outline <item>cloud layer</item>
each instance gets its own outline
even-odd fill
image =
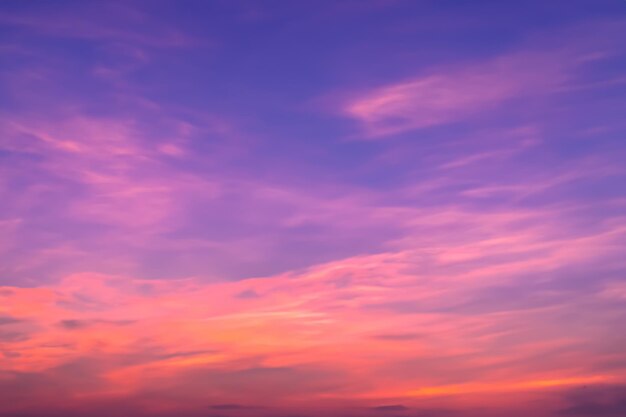
[[[539,2],[528,2],[528,10],[477,1],[473,9],[413,2],[372,0],[319,3],[190,2],[186,9],[169,2],[112,4],[60,1],[55,6],[9,2],[0,6],[1,52],[9,58],[0,67],[0,82],[5,92],[0,113],[0,416],[320,416],[502,417],[621,416],[626,378],[626,339],[618,330],[626,317],[626,218],[624,94],[623,5],[564,3],[558,10]]]

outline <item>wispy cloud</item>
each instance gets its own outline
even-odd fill
[[[281,404],[288,404],[306,391],[308,397],[364,396],[373,400],[394,396],[408,401],[425,396],[501,391],[510,392],[615,381],[623,376],[620,370],[597,372],[593,365],[600,357],[618,355],[617,340],[607,339],[613,321],[621,320],[621,311],[603,301],[615,282],[610,279],[593,284],[578,280],[578,275],[614,268],[604,260],[610,247],[623,249],[624,235],[616,230],[586,237],[574,236],[546,240],[546,229],[511,230],[517,216],[498,217],[488,213],[471,221],[483,228],[479,233],[451,236],[449,242],[369,256],[361,256],[321,265],[301,272],[229,283],[206,284],[198,280],[156,281],[82,273],[65,278],[58,285],[38,288],[4,287],[2,306],[12,320],[4,326],[35,326],[27,337],[5,339],[5,350],[18,354],[5,358],[7,372],[43,372],[79,358],[96,358],[102,364],[97,373],[85,369],[84,378],[106,378],[88,391],[90,396],[131,395],[170,386],[173,380],[181,381],[167,394],[176,398],[186,394],[199,407],[206,399],[182,387],[198,386],[199,370],[220,380],[219,398],[238,398],[244,385],[248,396],[269,407],[277,404],[270,394],[281,387]],[[579,329],[601,331],[605,335],[592,345]],[[600,314],[571,319],[582,303]],[[539,365],[536,355],[551,351],[555,354]],[[255,385],[257,376],[269,384],[268,392]],[[369,375],[366,384],[354,383],[357,374]],[[460,216],[448,219],[451,225],[471,219]],[[498,238],[479,237],[492,228]],[[159,350],[158,355],[148,354],[146,344]],[[177,355],[181,345],[194,354]],[[241,293],[255,293],[256,297],[241,297]],[[144,359],[127,363],[129,356]],[[252,363],[261,370],[248,370]]]
[[[315,3],[190,2],[183,7],[171,2],[98,3],[61,0],[54,4],[11,2],[0,5],[1,51],[9,58],[0,66],[0,182],[0,416],[95,417],[112,415],[210,417],[302,416],[541,417],[619,414],[626,375],[625,338],[619,331],[625,318],[626,174],[623,141],[623,23],[610,5],[550,4],[543,2],[459,5],[385,0]],[[330,103],[332,118],[322,116],[305,103],[344,92],[344,98]]]
[[[556,46],[553,40],[544,45],[523,46],[517,51],[509,52],[483,61],[458,63],[422,71],[418,76],[354,94],[354,98],[344,104],[343,113],[359,122],[366,137],[375,138],[430,127],[466,121],[480,116],[487,112],[495,112],[512,101],[548,96],[570,88],[576,88],[581,67],[591,61],[604,59],[612,54],[606,54],[607,46],[602,42],[595,45],[589,41],[579,44],[579,35],[568,40],[569,44]],[[587,33],[592,33],[594,27],[586,27]],[[563,32],[561,36],[572,36],[567,32]],[[597,27],[603,30],[601,23]]]

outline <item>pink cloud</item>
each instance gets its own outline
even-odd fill
[[[413,239],[400,242],[397,250],[348,258],[288,273],[234,282],[205,282],[196,278],[163,281],[90,273],[73,274],[54,284],[34,288],[0,287],[0,316],[5,317],[4,370],[15,373],[37,373],[68,385],[73,380],[61,371],[66,364],[97,357],[98,367],[92,364],[80,371],[89,384],[70,388],[88,403],[114,398],[134,398],[146,392],[167,392],[167,399],[146,401],[142,411],[176,409],[183,398],[191,411],[203,406],[208,398],[271,406],[295,407],[303,401],[353,401],[363,404],[398,398],[405,404],[415,404],[425,398],[477,398],[486,393],[516,395],[572,386],[619,382],[625,376],[618,370],[597,370],[593,364],[620,355],[611,351],[611,341],[605,337],[591,343],[580,329],[604,331],[602,322],[616,312],[601,306],[607,297],[621,297],[621,287],[610,283],[584,295],[599,313],[573,325],[568,324],[582,291],[567,282],[571,268],[592,272],[608,256],[623,248],[625,228],[614,226],[591,235],[554,235],[558,211],[510,211],[483,213],[435,210],[416,216],[412,224]],[[437,239],[421,232],[432,226],[439,228]],[[264,377],[269,388],[243,381]],[[550,274],[555,275],[556,292],[545,282]],[[412,337],[384,337],[408,334]],[[233,381],[231,386],[218,381]]]
[[[361,123],[368,136],[375,137],[459,121],[492,109],[508,100],[535,94],[543,94],[558,87],[568,79],[562,62],[552,53],[519,53],[498,58],[483,63],[467,65],[461,68],[444,69],[409,80],[385,86],[369,91],[350,102],[344,108],[345,114],[355,119]]]
[[[620,30],[621,22],[606,22],[602,24],[588,25],[561,32],[558,37],[553,34],[544,35],[544,39],[533,39],[517,51],[506,53],[491,59],[436,67],[422,71],[417,76],[356,93],[342,104],[342,113],[360,123],[366,137],[373,138],[419,129],[462,121],[480,116],[489,111],[497,110],[510,101],[535,97],[546,97],[552,94],[587,87],[577,79],[577,72],[586,65],[613,56],[617,47],[612,41],[589,35],[600,32],[607,34],[607,39],[615,35],[611,32]]]
[[[203,417],[213,412],[234,417],[311,415],[340,416],[411,415],[481,417],[548,417],[562,409],[563,395],[581,386],[601,391],[608,384],[626,384],[626,340],[617,330],[624,321],[626,229],[623,155],[619,147],[617,95],[604,93],[623,84],[616,58],[624,23],[601,22],[540,36],[502,52],[510,38],[485,43],[482,30],[500,31],[481,13],[444,16],[408,1],[354,1],[326,7],[199,4],[182,10],[173,5],[83,4],[7,8],[0,16],[9,36],[0,49],[14,57],[0,76],[9,91],[0,122],[0,415]],[[302,100],[327,90],[330,82],[362,86],[332,108],[359,126],[361,139],[374,139],[438,126],[465,127],[426,131],[420,141],[345,142],[339,137],[345,121],[319,118],[302,107]],[[455,39],[446,50],[451,28],[455,34],[480,29],[481,36],[466,43],[481,49],[470,52]],[[223,40],[223,49],[207,50],[214,35]],[[520,32],[505,30],[505,36],[526,36],[536,25]],[[463,61],[439,63],[428,60],[462,57]],[[441,38],[419,40],[433,30]],[[379,65],[363,66],[385,55]]]

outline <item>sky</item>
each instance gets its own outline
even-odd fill
[[[626,156],[626,4],[621,0],[138,0],[2,0],[0,10],[0,417],[618,417],[626,415]]]

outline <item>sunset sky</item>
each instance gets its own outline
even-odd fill
[[[626,417],[626,0],[72,0],[0,0],[0,417]]]

